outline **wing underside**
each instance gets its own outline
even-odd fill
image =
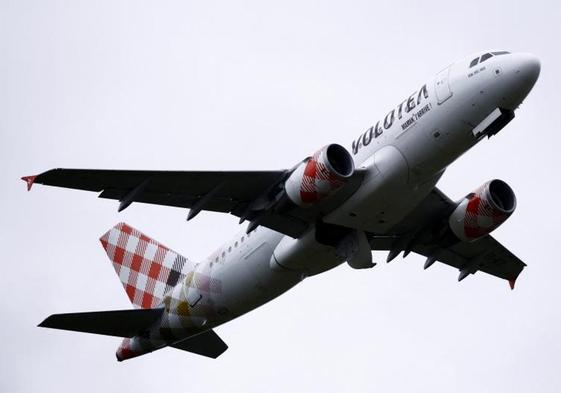
[[[337,207],[345,200],[360,186],[363,173],[357,170],[349,181],[333,196],[312,207],[302,208],[288,202],[282,188],[290,170],[264,171],[154,171],[64,169],[59,168],[50,170],[39,175],[24,177],[29,189],[33,183],[96,192],[100,198],[119,200],[119,211],[136,202],[170,206],[190,209],[188,219],[192,218],[202,210],[229,213],[256,225],[262,225],[295,238],[301,235],[322,216]]]
[[[511,288],[526,264],[490,235],[485,236],[472,242],[463,242],[449,236],[447,219],[457,205],[447,197],[439,190],[435,188],[420,205],[392,230],[393,233],[382,235],[370,234],[370,242],[374,250],[390,250],[389,261],[403,250],[405,256],[408,252],[414,252],[427,257],[426,268],[438,261],[451,266],[459,270],[459,281],[470,275],[480,271],[509,281]]]
[[[364,173],[359,171],[334,195],[311,207],[302,208],[281,199],[283,183],[290,174],[289,170],[265,171],[227,171],[223,172],[189,171],[147,171],[68,169],[54,169],[35,176],[25,178],[29,189],[33,183],[98,192],[100,198],[116,199],[120,202],[119,211],[136,202],[172,206],[190,209],[188,218],[192,218],[202,210],[229,213],[248,221],[251,225],[262,225],[295,238],[299,237],[311,226],[321,221],[322,217],[339,206],[359,188]],[[508,280],[512,285],[524,267],[524,263],[490,235],[469,243],[456,241],[442,236],[443,229],[447,227],[447,218],[457,205],[436,188],[411,213],[388,233],[380,234],[368,233],[372,248],[380,250],[389,250],[392,256],[401,251],[418,253],[427,257],[427,265],[439,261],[459,269],[461,280],[470,274],[480,271]]]

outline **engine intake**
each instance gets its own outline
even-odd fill
[[[285,182],[285,190],[290,200],[297,205],[302,207],[306,207],[314,204],[338,190],[354,173],[354,162],[351,155],[343,146],[336,144],[329,144],[318,151],[312,156],[305,160],[299,165]]]
[[[495,179],[484,184],[474,192],[468,195],[461,201],[449,218],[449,224],[452,231],[460,240],[469,242],[480,238],[490,233],[503,223],[514,211],[516,207],[516,197],[513,191],[509,185],[503,181]]]

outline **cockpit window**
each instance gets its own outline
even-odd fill
[[[492,57],[494,55],[489,54],[491,53],[488,53],[484,54],[481,58],[481,62],[483,62]]]
[[[481,63],[485,61],[494,56],[504,55],[506,54],[510,54],[510,52],[506,51],[498,51],[496,52],[486,53],[479,58],[476,58],[471,61],[469,67],[473,67],[479,63]]]

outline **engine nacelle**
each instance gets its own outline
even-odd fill
[[[287,180],[284,185],[286,193],[291,201],[297,205],[303,207],[309,206],[332,194],[344,184],[354,174],[354,162],[351,155],[343,146],[336,144],[331,144],[322,148],[311,157],[300,164],[294,171]]]
[[[516,197],[513,191],[508,184],[503,181],[495,179],[484,184],[475,191],[462,200],[449,218],[449,224],[452,231],[460,240],[470,242],[487,235],[503,223],[514,211],[516,207]]]

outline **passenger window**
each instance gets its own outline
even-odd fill
[[[470,68],[478,64],[478,62],[479,58],[476,58],[472,60],[469,66]]]
[[[481,58],[481,62],[483,62],[492,57],[493,56],[489,53],[484,54]]]
[[[238,242],[236,241],[234,245],[236,248],[238,246]]]

